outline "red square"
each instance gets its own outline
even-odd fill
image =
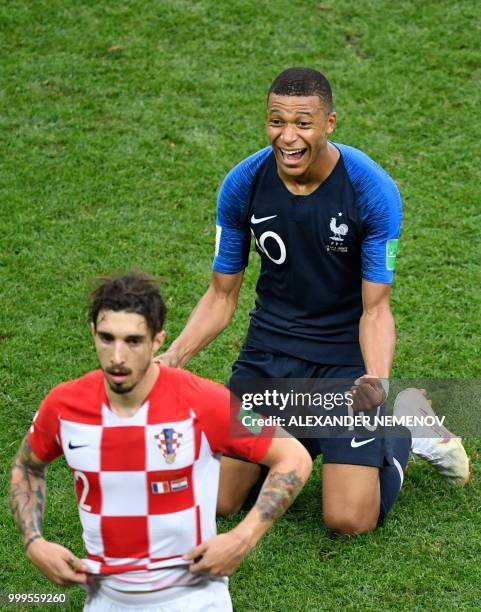
[[[92,425],[101,426],[102,424],[102,416],[101,403],[91,402],[86,403],[85,400],[72,397],[72,400],[62,405],[62,419],[73,422]]]
[[[147,517],[101,517],[101,529],[104,547],[104,557],[121,558],[145,558],[149,556],[148,532],[148,526]]]
[[[101,471],[144,471],[146,468],[146,455],[145,428],[142,426],[127,426],[125,427],[106,427],[103,429],[101,442]]]
[[[169,470],[150,472],[147,473],[148,485],[148,511],[149,515],[154,515],[165,514],[185,510],[194,506],[194,497],[192,473],[192,465],[186,468],[175,470]]]
[[[101,491],[99,477],[99,473],[93,472],[88,472],[73,470],[78,507],[83,510],[95,514],[101,514]]]

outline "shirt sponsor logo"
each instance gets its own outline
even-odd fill
[[[75,449],[82,448],[89,446],[89,444],[75,445],[72,444],[72,441],[69,441],[68,448],[71,450]]]
[[[354,438],[352,438],[351,443],[351,447],[353,448],[357,448],[361,446],[363,446],[372,442],[376,439],[375,438],[364,440],[356,441],[356,439]]]
[[[173,428],[165,428],[159,433],[154,436],[161,451],[165,459],[166,463],[171,464],[175,462],[177,452],[180,446],[183,434],[174,430]]]
[[[255,218],[255,217],[254,213],[251,217],[251,223],[254,225],[268,220],[273,219],[277,217],[277,215],[275,215],[259,218]]]

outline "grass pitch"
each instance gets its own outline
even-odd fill
[[[2,138],[0,173],[2,223],[0,261],[2,305],[0,319],[3,425],[0,434],[2,532],[0,538],[0,579],[2,591],[42,592],[55,590],[25,559],[9,514],[6,494],[8,466],[40,400],[53,385],[97,367],[83,308],[87,282],[97,274],[137,266],[160,276],[169,307],[168,340],[174,339],[209,280],[214,237],[216,191],[225,173],[245,156],[264,145],[265,92],[276,74],[292,64],[319,67],[332,82],[339,121],[334,140],[360,147],[381,163],[400,185],[405,213],[393,298],[399,338],[394,371],[395,377],[479,378],[481,350],[479,166],[474,155],[481,137],[479,110],[479,3],[469,0],[459,2],[364,0],[354,3],[343,0],[288,2],[158,0],[102,1],[40,0],[32,4],[13,0],[0,6],[0,127]],[[452,489],[419,461],[409,470],[402,493],[385,526],[373,534],[355,538],[332,537],[320,519],[320,465],[295,506],[260,543],[230,582],[236,612],[480,609],[479,579],[481,487],[478,480],[480,441],[471,438],[466,444],[473,461],[473,483],[465,490]],[[228,330],[188,366],[195,372],[224,382],[246,331],[259,261],[252,255],[236,316]],[[82,548],[70,475],[62,460],[50,467],[45,535],[81,554]],[[69,610],[82,610],[83,593],[72,589]],[[221,521],[222,530],[235,522]]]

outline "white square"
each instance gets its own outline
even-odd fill
[[[149,402],[145,402],[132,417],[120,417],[114,413],[112,411],[109,407],[102,403],[102,422],[104,427],[116,427],[139,426],[145,426],[147,422],[147,417],[149,405]]]
[[[101,535],[101,516],[87,512],[79,508],[79,514],[83,532],[83,538],[86,550],[92,555],[103,557],[104,553],[102,536]]]
[[[195,503],[200,509],[200,520],[201,532],[200,536],[202,541],[206,540],[216,535],[216,506],[219,483],[220,467],[220,456],[213,455],[204,432],[201,437],[201,446],[198,459],[195,463],[193,471],[193,484],[195,495]]]
[[[102,432],[102,427],[98,425],[93,425],[69,421],[61,419],[60,428],[63,451],[68,464],[73,469],[88,472],[98,472],[100,469],[100,448]]]
[[[193,464],[195,455],[195,446],[193,420],[188,418],[187,420],[146,426],[147,471],[155,471],[162,470],[177,469],[189,466]],[[162,440],[165,439],[165,429],[173,429],[177,439],[175,453],[168,454],[162,447]]]
[[[162,558],[184,554],[196,546],[197,540],[197,529],[196,510],[195,506],[186,510],[167,514],[148,516],[148,525],[150,548],[150,558]]]
[[[104,516],[146,516],[148,505],[147,480],[147,476],[144,471],[112,472],[100,472],[100,481],[102,505],[102,510],[101,514]]]

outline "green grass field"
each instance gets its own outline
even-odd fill
[[[55,590],[25,559],[9,513],[7,498],[8,466],[40,400],[52,386],[96,367],[84,306],[90,280],[97,274],[138,266],[160,277],[168,305],[168,341],[176,336],[208,282],[214,243],[216,192],[225,173],[241,159],[267,143],[264,131],[265,93],[274,75],[290,65],[309,65],[323,70],[332,82],[339,121],[335,140],[363,148],[397,180],[403,196],[405,214],[392,301],[398,329],[395,377],[480,379],[481,338],[480,167],[475,155],[481,137],[479,28],[481,7],[475,0],[448,1],[330,0],[315,1],[191,0],[127,1],[13,0],[1,4],[0,71],[1,307],[0,320],[2,426],[0,430],[1,483],[0,590],[37,592]],[[451,488],[419,461],[408,472],[402,494],[384,527],[371,535],[354,538],[332,537],[320,518],[320,464],[292,510],[270,532],[232,578],[231,590],[237,612],[330,612],[340,610],[480,610],[481,442],[472,438],[465,443],[473,461],[473,480],[465,491]],[[236,317],[224,334],[188,365],[193,372],[224,382],[245,334],[259,261],[252,255]],[[81,557],[82,547],[70,473],[62,459],[50,467],[45,537],[69,546]],[[69,610],[82,610],[83,593],[72,589]],[[221,521],[220,529],[227,529],[235,521]]]

